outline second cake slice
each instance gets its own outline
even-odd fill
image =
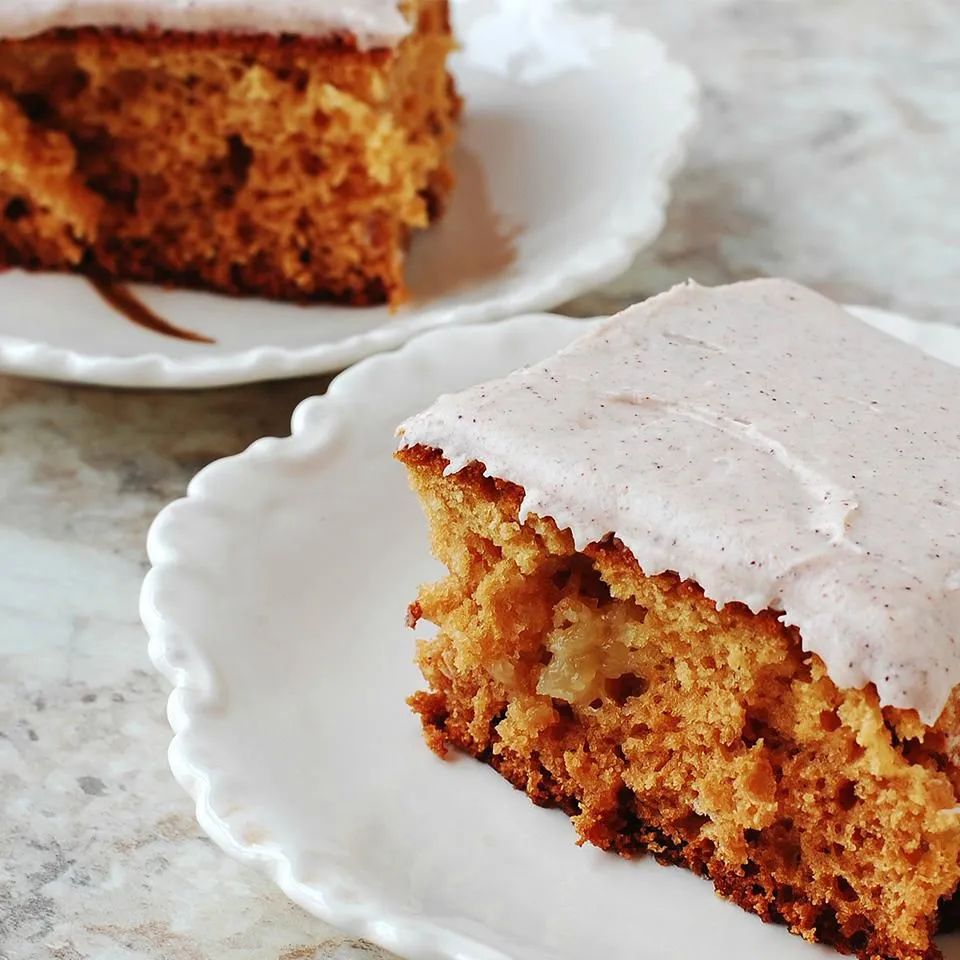
[[[331,300],[360,305],[405,299],[404,262],[409,238],[441,213],[453,181],[449,161],[460,103],[445,64],[453,45],[446,0],[363,0],[349,4],[195,0],[191,3],[32,1],[0,4],[0,266],[77,271],[110,280],[143,280],[300,301]]]

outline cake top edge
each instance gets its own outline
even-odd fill
[[[870,327],[825,297],[790,281],[770,279],[710,288],[688,282],[605,321],[544,362],[440,400],[399,427],[399,447],[424,446],[441,450],[452,474],[472,462],[484,463],[488,474],[524,488],[522,515],[548,516],[572,533],[578,549],[615,534],[649,576],[670,570],[698,583],[718,606],[737,600],[754,610],[777,609],[786,624],[798,627],[806,650],[818,654],[840,688],[876,686],[882,704],[917,710],[925,723],[933,724],[960,678],[960,370]]]
[[[412,29],[397,0],[274,0],[268,3],[258,0],[29,0],[0,0],[0,39],[24,39],[53,29],[106,28],[137,30],[155,29],[202,33],[209,32],[286,34],[317,38],[351,35],[360,49],[396,46]]]

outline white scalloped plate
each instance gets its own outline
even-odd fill
[[[434,331],[396,352],[367,360],[336,379],[325,397],[309,399],[294,413],[292,438],[261,440],[237,457],[215,463],[195,477],[186,497],[161,512],[148,538],[152,570],[145,581],[141,607],[154,663],[174,685],[168,712],[175,735],[168,754],[174,774],[194,799],[200,825],[228,854],[266,869],[293,900],[327,921],[415,960],[664,960],[684,958],[813,957],[820,950],[715,898],[709,885],[684,871],[578,848],[566,816],[537,808],[489,769],[470,760],[439,761],[426,748],[404,698],[421,684],[403,614],[419,583],[436,576],[419,507],[407,487],[404,471],[392,458],[394,425],[445,391],[457,390],[550,354],[583,330],[585,322],[540,315],[484,326]],[[960,329],[928,326],[877,311],[856,310],[871,323],[960,365]],[[949,956],[960,959],[960,941],[954,939]]]
[[[213,338],[214,344],[187,342],[138,327],[107,306],[84,280],[71,276],[29,275],[16,270],[0,275],[0,370],[24,375],[106,385],[148,387],[206,387],[338,370],[369,355],[401,345],[418,333],[439,326],[494,320],[523,311],[551,308],[617,276],[662,227],[671,176],[680,163],[696,117],[696,84],[687,70],[670,60],[659,41],[647,33],[616,28],[608,16],[574,13],[557,0],[458,0],[457,31],[465,46],[453,65],[468,106],[455,163],[459,182],[445,220],[415,240],[409,268],[414,301],[392,316],[386,308],[305,307],[140,286],[133,290],[155,312],[178,327]]]

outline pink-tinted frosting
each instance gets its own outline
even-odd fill
[[[87,26],[138,29],[155,28],[199,32],[215,30],[248,33],[286,33],[316,37],[349,32],[363,48],[395,45],[409,32],[410,26],[399,9],[398,0],[0,0],[0,37],[21,38],[55,28],[75,28]]]
[[[453,473],[473,461],[483,462],[489,474],[524,487],[523,512],[552,517],[581,547],[615,533],[649,575],[671,570],[697,582],[718,605],[738,600],[753,610],[775,609],[800,630],[804,647],[822,657],[834,682],[848,689],[875,683],[882,704],[917,709],[926,723],[934,722],[960,677],[960,371],[867,326],[830,301],[801,286],[781,280],[762,280],[714,288],[685,284],[612,318],[545,362],[438,402],[400,427],[401,446],[424,445],[442,450]]]

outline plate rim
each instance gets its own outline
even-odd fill
[[[563,325],[573,332],[604,321],[605,317],[577,318],[546,312],[530,312],[492,323],[436,328],[392,351],[371,355],[334,377],[324,394],[307,397],[294,408],[288,436],[258,438],[239,453],[218,459],[201,469],[189,482],[184,496],[172,501],[157,514],[147,533],[146,551],[150,568],[143,579],[139,599],[139,614],[148,636],[147,653],[154,667],[171,686],[165,713],[173,735],[167,749],[167,760],[175,780],[193,801],[195,820],[217,847],[233,859],[259,868],[298,906],[348,935],[365,939],[410,960],[512,960],[501,951],[428,921],[416,921],[400,913],[379,909],[374,913],[331,890],[320,891],[297,878],[292,858],[277,845],[242,842],[211,802],[212,774],[192,759],[186,746],[193,719],[183,701],[192,695],[203,700],[211,696],[212,681],[200,667],[197,678],[191,678],[190,670],[169,653],[177,647],[179,619],[162,614],[157,599],[180,558],[175,531],[183,513],[215,500],[211,490],[223,465],[272,460],[278,450],[314,440],[318,448],[337,446],[336,426],[335,410],[353,380],[365,378],[372,367],[385,363],[402,363],[417,352],[434,353],[443,339],[501,336],[511,328],[537,324]]]
[[[289,898],[308,912],[352,936],[362,937],[412,960],[510,960],[501,951],[431,922],[338,897],[337,891],[316,888],[296,877],[291,856],[276,845],[239,840],[211,802],[211,773],[190,756],[185,737],[194,722],[184,702],[190,694],[209,694],[209,678],[202,672],[192,679],[189,666],[169,654],[192,641],[178,633],[178,617],[163,615],[157,600],[172,572],[184,561],[174,535],[182,513],[217,502],[216,491],[219,473],[224,463],[256,465],[257,461],[273,461],[286,449],[309,442],[314,449],[332,448],[337,444],[336,410],[347,394],[347,409],[352,380],[365,378],[373,365],[409,363],[416,353],[440,354],[448,338],[502,338],[515,327],[559,324],[584,330],[606,318],[578,319],[551,313],[527,313],[494,324],[434,329],[391,353],[373,355],[336,377],[325,394],[304,399],[293,411],[289,436],[259,439],[240,452],[207,465],[189,482],[185,496],[164,507],[152,523],[147,538],[147,553],[150,565],[140,593],[140,615],[148,636],[148,652],[152,663],[171,685],[166,714],[173,733],[166,755],[175,779],[193,800],[196,819],[206,834],[223,852],[242,862],[259,866]],[[855,315],[873,317],[878,326],[905,324],[917,328],[917,343],[946,333],[960,342],[960,327],[919,321],[902,314],[874,307],[846,306]]]
[[[362,359],[395,349],[430,330],[487,323],[520,314],[551,310],[617,278],[663,230],[672,193],[672,181],[687,157],[690,141],[700,121],[701,86],[690,68],[672,55],[665,42],[652,31],[637,27],[620,27],[615,32],[617,44],[643,44],[645,55],[642,71],[648,78],[652,72],[671,94],[671,131],[662,149],[651,161],[649,175],[624,194],[636,216],[609,216],[597,224],[598,231],[556,268],[478,302],[460,306],[452,304],[427,314],[393,317],[369,331],[349,334],[340,340],[300,347],[258,345],[220,356],[175,358],[151,349],[128,357],[100,355],[11,334],[0,334],[0,372],[38,379],[122,388],[157,389],[206,389],[337,372]],[[515,86],[522,90],[528,85],[517,82]]]

